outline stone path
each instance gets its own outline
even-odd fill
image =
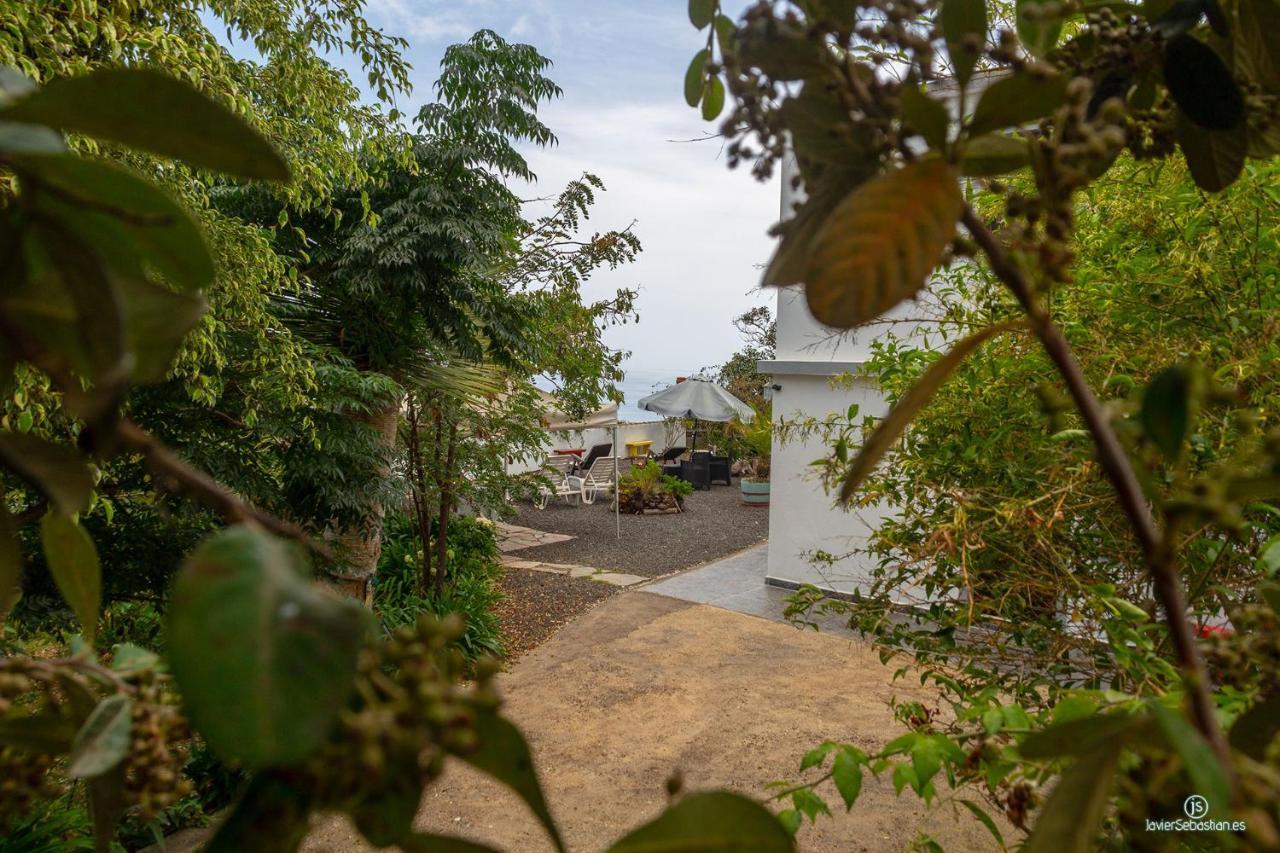
[[[570,535],[552,533],[500,522],[497,525],[499,550],[503,552],[502,565],[511,568],[530,570],[579,578],[585,578],[621,587],[631,586],[649,580],[642,576],[599,569],[580,565],[551,563],[521,559],[509,556],[511,552],[575,539]]]
[[[504,553],[572,540],[573,536],[542,531],[497,521],[496,526],[499,550]]]

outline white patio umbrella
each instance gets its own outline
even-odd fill
[[[676,384],[641,399],[638,403],[639,408],[672,418],[689,417],[696,421],[701,420],[723,422],[737,418],[747,423],[754,419],[755,413],[751,407],[717,384],[709,380],[695,377]]]

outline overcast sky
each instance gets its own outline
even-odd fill
[[[465,40],[478,29],[490,28],[509,40],[531,43],[555,63],[550,75],[564,90],[564,98],[546,106],[541,116],[561,140],[554,150],[527,152],[539,180],[537,195],[551,195],[586,170],[595,173],[607,184],[591,223],[591,229],[622,228],[632,223],[645,248],[636,264],[599,274],[587,285],[587,299],[624,287],[639,287],[640,323],[611,330],[608,344],[633,352],[628,366],[639,371],[685,373],[722,362],[741,345],[731,318],[756,304],[774,305],[774,294],[755,290],[772,245],[766,231],[777,216],[778,184],[759,185],[746,170],[728,171],[719,141],[685,143],[714,129],[682,101],[682,79],[689,60],[700,47],[700,37],[687,22],[685,0],[367,0],[369,22],[410,41],[407,57],[414,67],[412,110],[430,99],[441,56],[448,45]],[[725,4],[736,13],[746,0]]]

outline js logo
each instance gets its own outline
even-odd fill
[[[1206,798],[1200,795],[1197,794],[1187,797],[1183,804],[1184,812],[1188,818],[1198,820],[1206,817],[1209,811],[1209,804]]]

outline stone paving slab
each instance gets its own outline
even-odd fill
[[[576,538],[570,535],[547,532],[502,522],[496,523],[499,550],[504,553],[568,541]]]
[[[649,578],[637,575],[603,570],[588,566],[550,563],[517,559],[505,556],[501,562],[505,567],[565,575],[576,578],[585,578],[621,587],[627,587],[646,582]]]

